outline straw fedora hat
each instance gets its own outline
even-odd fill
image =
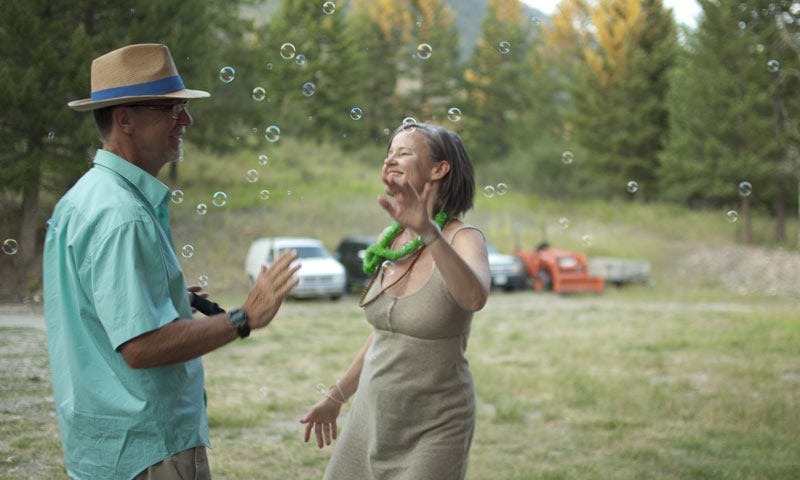
[[[209,92],[186,89],[178,73],[168,48],[160,44],[136,44],[123,47],[105,54],[93,60],[91,67],[91,94],[90,98],[69,102],[68,106],[77,111],[86,111],[116,105],[146,100],[169,99],[188,99],[210,97]]]

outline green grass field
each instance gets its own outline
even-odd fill
[[[531,249],[546,235],[551,244],[598,255],[645,259],[654,267],[651,284],[607,289],[603,294],[566,296],[525,291],[511,293],[493,292],[485,309],[476,314],[468,351],[478,394],[478,419],[468,479],[800,479],[800,298],[796,268],[772,271],[769,260],[779,253],[796,262],[798,254],[771,248],[746,249],[735,244],[738,225],[728,223],[723,212],[694,212],[671,206],[626,202],[610,204],[577,199],[566,204],[515,191],[511,180],[508,195],[479,198],[467,221],[479,225],[499,250],[509,252],[518,244]],[[248,290],[242,267],[248,244],[259,236],[284,234],[317,236],[332,250],[344,234],[375,234],[389,221],[373,200],[381,191],[377,178],[382,152],[362,152],[358,156],[318,147],[305,149],[290,145],[272,150],[268,166],[257,164],[258,151],[219,159],[190,150],[181,166],[179,187],[184,191],[184,203],[172,205],[175,244],[193,244],[195,255],[182,261],[189,284],[207,274],[209,292],[225,308],[241,304]],[[220,479],[313,479],[321,477],[331,450],[303,443],[299,419],[318,398],[314,385],[334,382],[370,331],[354,296],[337,301],[288,301],[269,328],[205,356],[213,476]],[[43,330],[0,326],[0,478],[65,478],[52,397]],[[226,206],[212,205],[214,191],[226,191]],[[248,168],[259,169],[259,179],[251,184],[244,177]],[[739,269],[763,257],[768,260],[756,271]],[[769,220],[753,218],[759,232],[765,230]],[[208,213],[198,216],[195,205],[204,202]],[[270,198],[262,201],[259,192],[269,188]],[[569,228],[562,229],[559,218],[569,218]],[[787,233],[797,235],[794,222]]]

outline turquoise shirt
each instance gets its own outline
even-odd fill
[[[161,181],[109,151],[97,150],[93,166],[59,201],[48,224],[43,259],[45,314],[54,396],[68,475],[78,479],[131,479],[149,466],[179,452],[200,445],[209,446],[207,413],[205,408],[202,364],[200,358],[168,367],[132,369],[117,350],[125,342],[181,318],[192,318],[184,277],[175,252],[168,223],[169,189]]]

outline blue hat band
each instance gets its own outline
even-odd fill
[[[92,92],[90,97],[92,101],[100,101],[123,97],[146,96],[160,95],[185,89],[185,87],[180,77],[176,75],[159,80],[131,85],[127,86],[117,87]]]

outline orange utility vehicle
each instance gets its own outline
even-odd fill
[[[523,261],[527,269],[528,275],[533,281],[535,291],[544,291],[551,290],[558,293],[602,292],[604,288],[604,278],[590,276],[586,259],[582,254],[576,252],[552,248],[546,243],[542,243],[533,251],[527,251],[517,248],[514,253]]]

